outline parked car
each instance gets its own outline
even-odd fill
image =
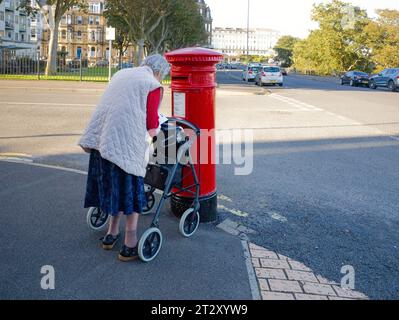
[[[263,66],[260,71],[255,78],[255,84],[261,86],[269,84],[283,86],[283,76],[281,68],[277,66]]]
[[[97,67],[108,67],[108,62],[109,64],[108,60],[99,60],[101,61],[97,61],[95,65]]]
[[[65,71],[70,70],[75,70],[75,71],[80,68],[80,64],[82,64],[82,68],[87,68],[89,64],[88,60],[87,59],[83,59],[81,60],[77,58],[76,58],[67,62],[63,69],[65,69]]]
[[[369,83],[369,87],[372,89],[376,89],[379,87],[386,87],[391,91],[396,91],[399,87],[399,68],[390,68],[384,70],[380,73],[371,77]]]
[[[358,71],[350,71],[348,72],[347,72],[341,76],[341,85],[349,84],[351,86],[358,86],[360,85],[365,86],[369,86],[369,75],[366,73]]]
[[[121,68],[121,69],[134,68],[134,64],[133,63],[125,62],[126,63],[122,63]]]
[[[255,79],[256,76],[260,70],[261,70],[262,66],[258,64],[249,64],[245,69],[242,74],[242,80],[248,82]]]

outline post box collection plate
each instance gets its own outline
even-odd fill
[[[185,118],[186,116],[186,94],[181,92],[174,92],[173,95],[173,101],[174,103],[173,108],[174,112],[174,116],[177,117]]]

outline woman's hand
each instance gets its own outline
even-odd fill
[[[160,131],[160,129],[158,128],[156,129],[152,129],[148,130],[148,133],[150,136],[152,138],[156,136],[157,136]]]

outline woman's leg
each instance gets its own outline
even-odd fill
[[[137,241],[138,243],[137,236],[137,229],[139,214],[135,213],[126,216],[125,237],[125,245],[130,248],[133,248],[137,246]]]
[[[108,229],[107,235],[117,236],[119,233],[119,231],[120,219],[123,214],[123,212],[118,212],[120,213],[116,216],[111,216]]]

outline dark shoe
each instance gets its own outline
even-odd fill
[[[119,253],[119,257],[118,255],[119,260],[125,262],[132,261],[138,258],[138,246],[134,247],[135,248],[130,248],[125,245],[123,245]]]
[[[109,234],[99,240],[102,240],[102,246],[104,250],[112,250],[114,247],[117,241],[118,241],[120,237],[119,233],[117,236],[114,236],[110,234]]]

